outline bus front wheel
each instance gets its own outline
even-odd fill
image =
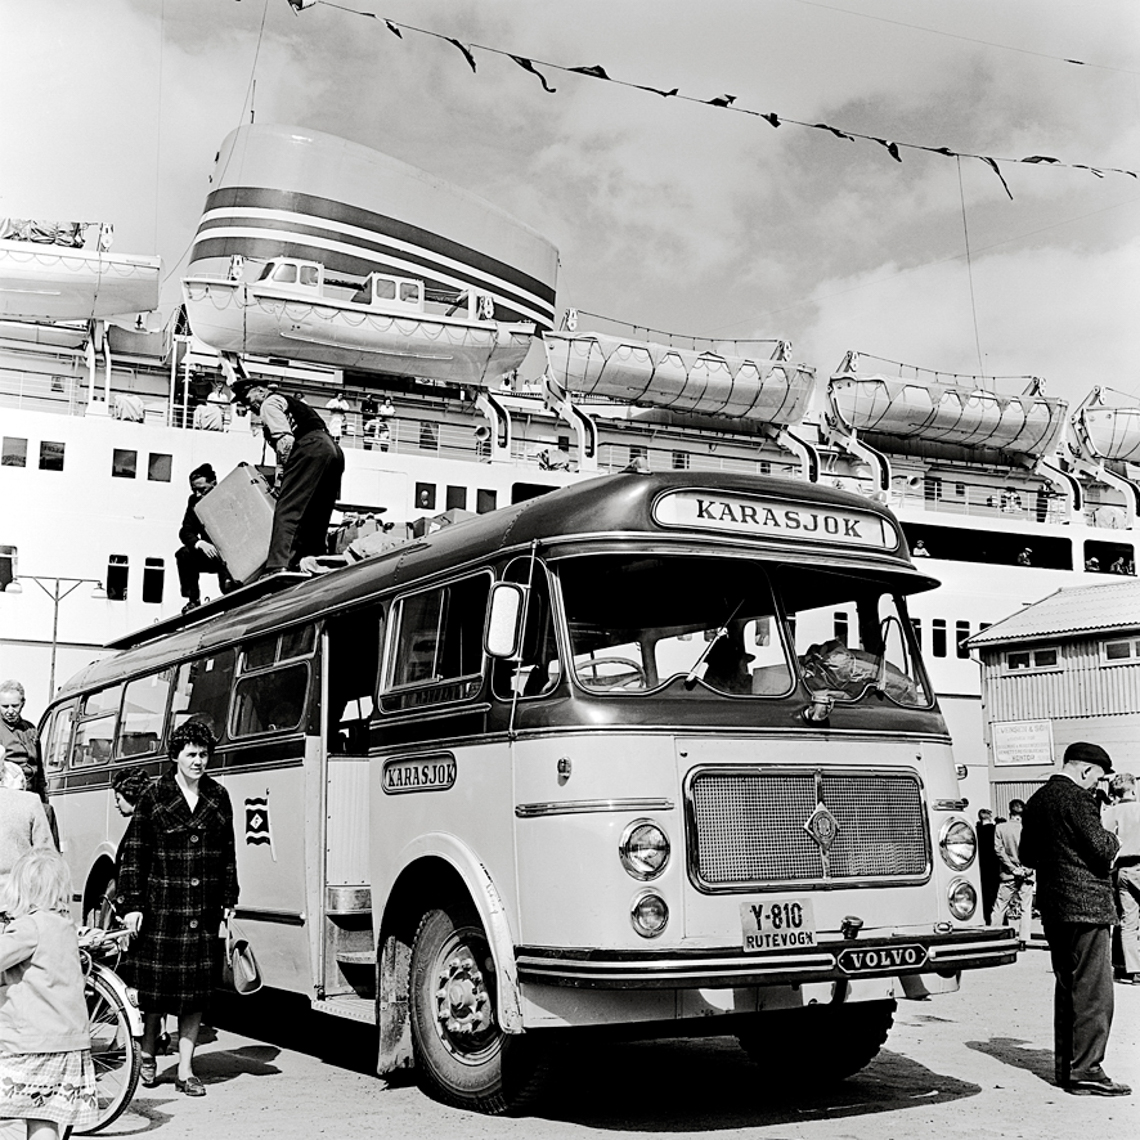
[[[425,913],[413,941],[410,972],[411,1026],[417,1069],[427,1090],[449,1104],[497,1115],[517,1108],[537,1091],[540,1073],[535,1051],[522,1036],[503,1034],[497,1022],[495,969],[490,947],[478,916],[468,904],[451,904]]]
[[[749,1028],[738,1035],[739,1044],[775,1085],[793,1086],[800,1082],[816,1084],[838,1082],[858,1072],[873,1060],[886,1040],[893,1021],[896,1003],[892,1000],[832,1005],[818,1005],[759,1014]]]

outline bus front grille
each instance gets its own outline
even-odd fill
[[[712,891],[757,889],[800,885],[923,880],[930,874],[929,842],[920,782],[914,772],[802,772],[713,769],[696,771],[689,781],[687,795],[691,874],[698,887]],[[835,835],[826,852],[804,826],[821,805],[834,820]]]

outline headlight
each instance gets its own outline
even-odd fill
[[[647,892],[640,895],[635,899],[631,908],[631,920],[636,933],[647,938],[655,938],[663,932],[668,922],[669,912],[665,900],[653,892]]]
[[[624,869],[633,877],[642,881],[654,879],[662,873],[668,861],[670,853],[670,842],[663,830],[650,820],[642,819],[628,825],[622,835],[619,847],[619,855]]]
[[[939,846],[941,855],[945,863],[955,871],[963,871],[972,864],[976,856],[977,842],[974,830],[967,821],[959,819],[952,819],[944,823],[939,833]]]
[[[977,904],[977,895],[972,885],[965,880],[957,879],[952,882],[948,891],[948,899],[951,912],[954,917],[960,920],[970,919],[975,912]]]

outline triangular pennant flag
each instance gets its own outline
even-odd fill
[[[986,156],[977,156],[992,169],[999,179],[1009,198],[1013,201],[1013,196],[996,162],[993,158]]]
[[[544,76],[537,71],[532,61],[526,57],[511,55],[510,58],[526,71],[536,76],[542,84],[544,90],[548,93],[555,93],[556,89],[552,87]]]
[[[781,123],[776,113],[762,113],[759,117],[766,121],[774,128],[778,128],[781,124]]]
[[[850,141],[855,141],[852,136],[839,129],[824,123],[816,123],[810,125],[815,129],[825,130],[840,138],[846,139]]]
[[[666,90],[650,86],[637,84],[632,84],[634,88],[658,94],[665,97],[670,97],[677,96],[679,92],[679,88],[674,88],[670,90]]]
[[[473,72],[477,71],[475,58],[473,56],[471,51],[462,43],[459,40],[452,37],[443,37],[461,51],[471,68]]]
[[[1019,160],[1024,163],[1030,163],[1034,164],[1039,163],[1060,164],[1060,160],[1050,156],[1034,155]]]
[[[923,148],[935,153],[950,157],[959,157],[958,153],[945,146],[934,148]]]
[[[391,32],[399,38],[403,38],[400,28],[390,20],[385,19],[384,23],[390,32]]]
[[[609,81],[611,79],[601,65],[593,65],[591,66],[567,68],[566,70]]]
[[[899,150],[898,144],[894,142],[885,139],[872,136],[873,141],[878,143],[887,149],[892,158],[901,163],[902,161]]]
[[[1071,64],[1083,66],[1085,65],[1085,61],[1083,61],[1076,59],[1064,58],[1063,61]]]
[[[736,96],[728,94],[705,101],[709,105],[720,107],[727,107],[736,101]]]

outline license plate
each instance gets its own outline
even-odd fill
[[[817,946],[813,904],[810,897],[741,903],[740,908],[744,951],[749,952],[760,952],[812,947]]]

